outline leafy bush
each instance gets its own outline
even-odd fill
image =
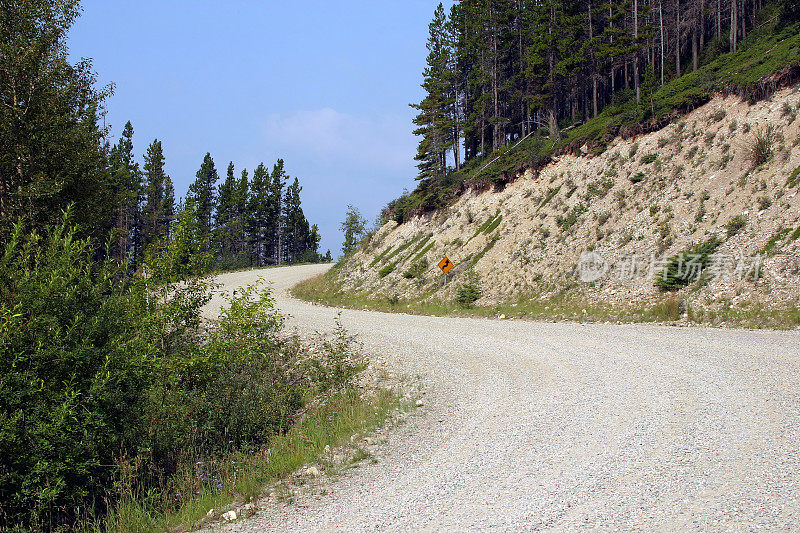
[[[762,196],[757,199],[759,210],[765,210],[772,206],[772,199],[766,196]]]
[[[647,154],[643,156],[642,155],[641,162],[644,164],[650,164],[656,161],[658,155],[654,154]]]
[[[93,248],[88,240],[79,240],[66,223],[51,229],[45,237],[34,232],[23,236],[23,226],[18,223],[0,260],[0,431],[0,528],[68,523],[75,518],[73,509],[93,506],[100,509],[115,472],[106,465],[113,464],[120,450],[133,450],[141,436],[139,415],[144,407],[143,392],[148,388],[150,377],[149,363],[157,353],[140,332],[140,311],[146,308],[145,292],[114,283],[121,270],[109,260],[94,266],[92,259]]]
[[[482,291],[478,274],[473,269],[466,272],[466,278],[464,282],[457,287],[455,300],[458,305],[465,308],[469,308],[473,306],[475,301],[476,301],[482,296]]]
[[[0,529],[70,527],[90,513],[101,515],[124,494],[172,494],[158,505],[179,505],[194,494],[175,489],[181,474],[207,458],[265,444],[286,430],[309,400],[353,386],[353,378],[362,367],[351,348],[353,342],[340,327],[334,339],[322,341],[313,356],[297,340],[280,336],[284,319],[275,311],[270,294],[251,287],[237,293],[217,321],[202,321],[201,310],[210,299],[212,286],[201,278],[185,276],[204,260],[189,257],[178,227],[175,238],[148,256],[147,278],[126,276],[126,267],[107,260],[96,264],[90,241],[77,239],[66,221],[43,236],[16,228],[0,261],[0,453]]]
[[[630,177],[630,181],[635,184],[644,181],[646,177],[645,173],[641,171],[640,171]]]

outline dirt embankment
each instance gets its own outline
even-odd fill
[[[680,291],[668,293],[699,307],[743,305],[798,306],[800,270],[800,169],[800,93],[797,86],[777,92],[771,99],[751,105],[735,97],[717,98],[660,131],[627,140],[617,139],[601,156],[592,157],[561,156],[536,175],[529,171],[500,192],[468,193],[450,208],[400,224],[387,223],[335,275],[341,288],[389,298],[450,301],[466,271],[476,271],[483,293],[477,305],[491,305],[519,297],[548,298],[566,290],[579,293],[587,299],[614,305],[647,305],[662,300],[666,294],[654,285],[669,259],[686,255],[672,266],[690,278]],[[692,262],[693,246],[716,240],[711,256],[693,260],[705,267],[703,275]],[[436,263],[446,254],[457,266],[449,277],[456,282],[444,286]],[[760,141],[762,155],[754,154]]]

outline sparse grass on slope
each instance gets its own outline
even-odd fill
[[[722,305],[719,309],[713,310],[694,306],[690,300],[681,303],[681,298],[671,294],[665,294],[655,303],[647,305],[612,306],[588,299],[578,289],[566,288],[549,298],[541,299],[534,295],[523,295],[493,306],[477,306],[465,308],[452,301],[426,301],[421,298],[407,300],[396,297],[375,297],[360,292],[342,290],[329,274],[324,274],[298,284],[292,290],[293,296],[307,301],[340,308],[363,309],[384,312],[397,312],[431,316],[447,316],[496,318],[503,315],[507,318],[548,321],[608,322],[629,323],[673,323],[763,329],[794,329],[800,326],[800,306],[768,308],[760,304]]]

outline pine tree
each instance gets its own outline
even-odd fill
[[[156,138],[149,146],[144,157],[144,197],[141,212],[141,239],[142,253],[148,248],[167,237],[169,230],[169,224],[174,216],[174,191],[171,181],[164,171],[164,157],[161,142]]]
[[[286,260],[293,263],[300,262],[313,262],[319,260],[317,251],[320,239],[318,225],[310,225],[303,212],[301,205],[300,193],[302,189],[296,177],[292,184],[287,188],[284,197],[284,211],[285,223],[284,238],[286,253]]]
[[[419,111],[413,122],[417,126],[413,133],[422,137],[415,160],[419,161],[418,165],[419,171],[418,180],[440,179],[445,175],[447,168],[447,152],[453,144],[451,124],[452,118],[450,109],[455,102],[449,89],[451,81],[450,69],[453,64],[446,15],[441,2],[436,9],[433,20],[429,26],[429,37],[427,47],[429,53],[422,86],[427,94],[420,104],[412,104],[411,107]]]
[[[260,163],[254,172],[247,204],[247,221],[249,244],[253,258],[253,263],[257,266],[263,266],[267,264],[267,259],[270,255],[268,248],[268,236],[271,228],[270,223],[270,186],[268,172],[264,164]]]
[[[233,200],[235,213],[234,234],[234,249],[238,255],[243,256],[247,255],[247,227],[249,215],[248,202],[250,192],[249,188],[248,173],[246,169],[243,169],[240,178],[237,183]]]
[[[190,185],[187,196],[187,201],[192,201],[195,205],[198,222],[199,233],[202,237],[203,241],[203,252],[211,250],[212,223],[216,202],[216,183],[218,179],[218,174],[210,153],[205,155],[200,168],[196,174],[196,180]]]
[[[224,257],[232,257],[236,255],[234,247],[235,233],[235,223],[237,218],[236,211],[235,196],[237,192],[239,184],[235,176],[235,170],[233,162],[230,162],[228,166],[225,181],[219,186],[216,212],[215,216],[214,241],[216,250]]]
[[[118,208],[114,224],[117,240],[114,255],[119,262],[130,260],[138,237],[137,216],[137,208],[140,195],[141,173],[133,153],[133,137],[134,131],[131,123],[127,122],[118,143],[111,149],[109,158],[111,183]]]
[[[285,220],[283,206],[283,194],[287,178],[284,168],[284,163],[283,159],[278,159],[272,170],[268,189],[266,226],[267,230],[266,249],[268,255],[276,265],[282,262],[284,253],[283,246],[283,233]]]

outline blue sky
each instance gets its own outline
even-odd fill
[[[107,120],[115,137],[129,119],[135,128],[135,149],[139,159],[154,138],[159,138],[164,146],[167,170],[176,184],[176,194],[183,197],[206,152],[210,152],[222,177],[229,161],[250,171],[261,161],[270,166],[281,156],[290,175],[300,178],[305,213],[311,222],[319,224],[323,237],[321,250],[331,249],[336,257],[342,241],[338,228],[348,203],[353,203],[371,223],[383,205],[407,188],[414,188],[416,138],[411,134],[413,111],[407,104],[421,99],[420,81],[426,54],[427,25],[438,2],[431,0],[401,0],[333,2],[169,0],[83,0],[84,13],[71,30],[69,45],[72,58],[92,57],[99,84],[115,83],[115,93],[108,103]]]

